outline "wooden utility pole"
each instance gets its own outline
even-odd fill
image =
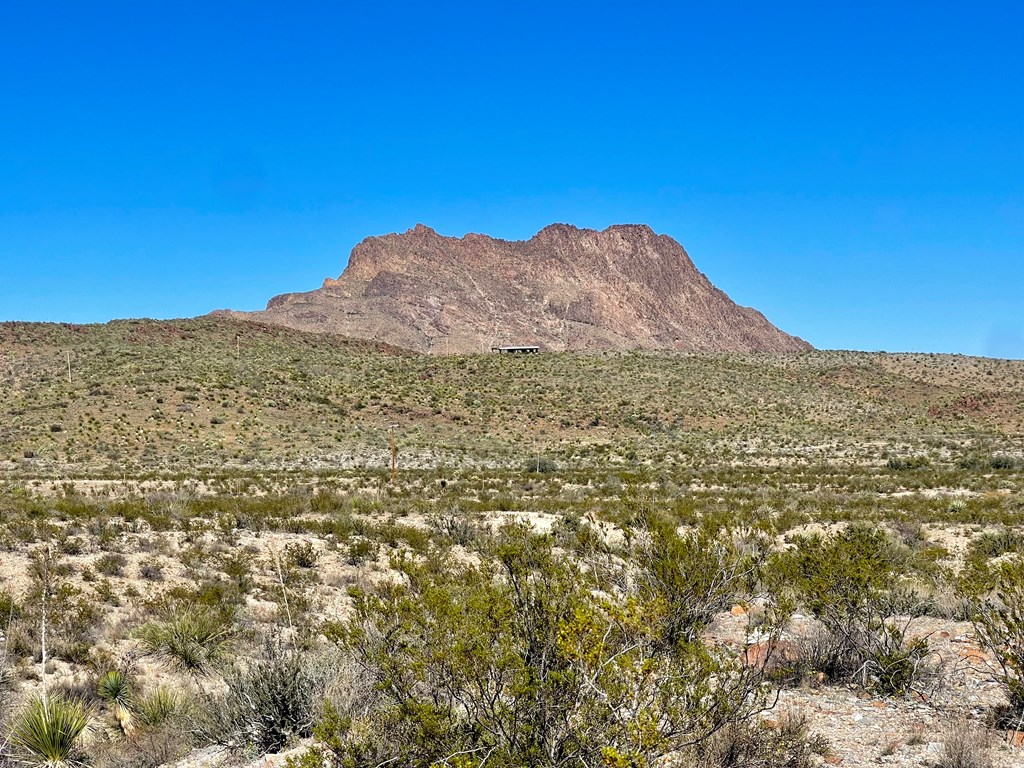
[[[68,383],[71,384],[72,382],[72,373],[70,355],[70,350],[66,350],[67,363],[67,367]]]

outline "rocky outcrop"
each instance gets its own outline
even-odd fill
[[[548,350],[669,349],[692,351],[795,351],[811,349],[807,343],[776,328],[756,310],[738,306],[698,271],[683,248],[670,237],[658,235],[645,225],[616,225],[599,232],[555,223],[526,241],[504,241],[473,233],[461,238],[444,237],[422,224],[404,233],[367,238],[353,249],[346,269],[338,279],[327,278],[319,290],[275,296],[262,312],[231,314],[294,328],[372,339],[427,353],[481,352],[501,344],[531,344]]]

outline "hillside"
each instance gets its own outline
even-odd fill
[[[99,326],[0,323],[0,412],[4,413],[2,469],[7,472],[113,474],[147,471],[185,472],[196,467],[336,469],[387,464],[389,425],[396,424],[405,463],[412,465],[515,464],[537,451],[580,465],[630,459],[676,464],[721,460],[735,451],[775,462],[853,459],[876,462],[890,446],[914,447],[995,440],[1003,447],[1018,443],[1024,428],[1024,363],[953,356],[817,352],[774,355],[650,353],[426,356],[380,345],[224,318],[175,321],[119,321]]]
[[[778,329],[756,310],[737,305],[700,273],[679,243],[642,225],[618,225],[599,231],[558,224],[546,227],[529,240],[512,242],[471,233],[462,238],[444,237],[422,224],[404,233],[366,238],[353,249],[346,268],[338,279],[328,278],[319,290],[276,296],[261,313],[225,313],[298,329],[380,340],[415,351],[437,354],[487,352],[494,344],[536,344],[547,350],[583,351],[645,349],[726,352],[775,352],[808,350],[811,345]]]

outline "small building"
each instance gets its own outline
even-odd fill
[[[501,346],[492,346],[490,351],[502,354],[533,354],[539,352],[539,346],[535,345],[505,345]]]

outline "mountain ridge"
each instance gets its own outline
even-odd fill
[[[368,237],[354,247],[347,266],[338,278],[327,277],[319,289],[275,295],[264,310],[250,313],[221,310],[216,313],[290,327],[378,340],[420,352],[433,353],[486,351],[497,344],[530,344],[552,351],[575,350],[673,349],[682,351],[777,352],[809,350],[812,345],[775,327],[757,310],[737,305],[698,270],[681,244],[643,224],[614,224],[603,230],[581,229],[569,224],[549,224],[528,240],[503,240],[475,233],[449,238],[420,223],[405,232]]]

